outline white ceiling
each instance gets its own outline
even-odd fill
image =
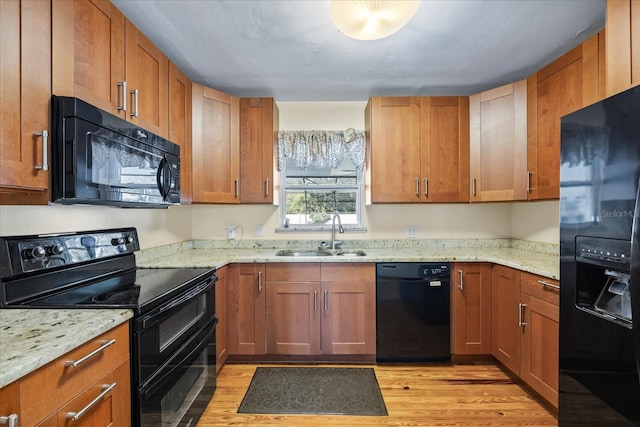
[[[117,7],[183,71],[194,81],[237,96],[272,96],[281,101],[360,101],[372,96],[441,95],[467,95],[524,78],[604,27],[606,0],[423,0],[415,17],[401,30],[387,38],[376,41],[357,41],[344,36],[330,22],[328,0],[113,0]]]

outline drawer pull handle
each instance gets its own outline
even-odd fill
[[[111,345],[115,344],[116,339],[112,339],[110,340],[103,340],[101,346],[95,350],[81,358],[75,361],[67,361],[65,364],[66,367],[76,368],[86,361],[104,350]]]
[[[326,290],[324,290],[324,311],[327,312],[328,310],[328,291]]]
[[[420,188],[420,182],[419,178],[415,178],[415,193],[417,197],[420,197],[420,192],[419,186]]]
[[[459,270],[459,274],[460,280],[458,286],[460,291],[463,291],[463,270]]]
[[[16,414],[12,414],[8,416],[0,416],[0,424],[2,425],[6,425],[9,427],[18,427],[18,415]]]
[[[110,384],[103,384],[102,387],[103,391],[94,399],[78,412],[69,412],[66,414],[66,418],[76,422],[79,419],[88,411],[94,406],[107,394],[115,387],[117,383]]]
[[[35,132],[34,135],[42,138],[42,152],[43,160],[42,165],[35,165],[35,169],[38,170],[49,171],[48,158],[48,130],[43,130],[40,132]]]
[[[133,118],[137,118],[139,117],[139,113],[138,109],[139,105],[139,89],[135,89],[130,91],[130,95],[131,94],[133,98],[133,102],[135,110],[134,111],[130,113],[130,117]]]
[[[259,293],[262,292],[263,288],[262,281],[262,271],[259,271],[258,274],[258,291]]]
[[[548,287],[555,289],[560,289],[560,286],[553,284],[543,280],[538,280],[537,282],[542,285]]]
[[[522,327],[526,326],[526,322],[524,320],[524,310],[526,306],[526,304],[519,303],[519,309],[518,326]]]
[[[126,113],[127,107],[127,96],[126,81],[122,81],[117,83],[118,91],[118,101],[117,110],[120,111],[125,111]],[[122,104],[119,103],[120,99],[120,96],[122,96]]]
[[[318,311],[317,310],[318,291],[316,289],[314,292],[314,311]]]

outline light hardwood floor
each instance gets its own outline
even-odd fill
[[[233,425],[344,426],[557,426],[557,419],[524,390],[517,385],[495,365],[416,366],[360,365],[374,368],[389,415],[382,417],[359,416],[258,415],[236,414],[237,410],[248,387],[257,364],[226,364],[217,377],[217,389],[197,427]],[[258,365],[263,366],[284,366],[280,365]]]

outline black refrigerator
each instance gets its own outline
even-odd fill
[[[640,222],[639,186],[640,172],[640,87],[635,87],[563,117],[561,121],[560,216],[560,297],[559,426],[640,426]]]

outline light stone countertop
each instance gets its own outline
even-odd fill
[[[30,373],[107,331],[123,323],[132,317],[132,310],[118,309],[103,310],[89,309],[70,309],[66,310],[52,309],[1,309],[0,314],[0,388]]]

